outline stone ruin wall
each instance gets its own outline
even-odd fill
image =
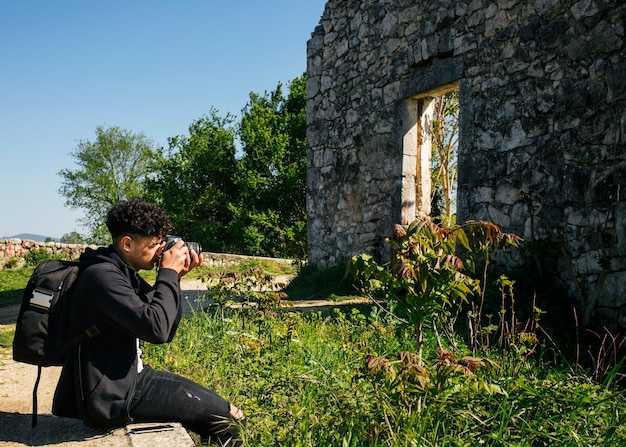
[[[568,295],[607,324],[626,326],[626,7],[623,0],[434,0],[428,3],[411,0],[330,0],[308,44],[307,123],[308,154],[307,191],[309,262],[322,267],[336,265],[359,253],[369,253],[382,260],[388,255],[386,241],[394,224],[412,220],[417,213],[429,210],[418,193],[424,184],[414,122],[420,118],[420,98],[452,86],[459,89],[460,127],[457,222],[478,219],[491,221],[531,242],[539,241],[556,250],[555,276]]]

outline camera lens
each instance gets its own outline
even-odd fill
[[[197,242],[186,242],[185,244],[189,250],[193,250],[194,251],[199,255],[202,253],[202,249],[199,243]]]
[[[202,253],[202,248],[199,242],[189,242],[185,242],[184,244],[190,251],[193,250],[199,255]],[[180,240],[182,240],[182,238],[178,236],[168,236],[166,240],[166,244],[163,252],[169,249],[173,246]]]

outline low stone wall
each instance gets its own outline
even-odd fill
[[[16,238],[11,239],[0,239],[0,266],[3,266],[10,258],[22,258],[28,253],[32,251],[37,251],[41,249],[45,250],[53,257],[73,260],[77,259],[87,246],[94,247],[96,246],[76,244],[67,244],[56,242],[40,242],[29,240],[24,240]]]
[[[53,257],[74,260],[78,259],[81,253],[88,247],[96,249],[98,245],[67,244],[56,242],[40,242],[14,238],[10,239],[0,239],[0,269],[12,258],[18,258],[19,261],[29,252],[42,249],[47,251]],[[204,264],[208,266],[226,266],[236,264],[248,260],[270,260],[276,262],[292,263],[295,261],[288,259],[272,258],[205,252],[203,252]]]

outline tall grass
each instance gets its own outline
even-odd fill
[[[458,373],[462,361],[450,360],[468,354],[462,351],[438,353],[434,337],[428,335],[425,347],[426,383],[420,383],[395,353],[415,352],[414,338],[390,320],[375,312],[367,315],[354,309],[346,312],[335,311],[331,315],[280,313],[269,317],[270,324],[250,324],[249,315],[244,322],[236,311],[224,318],[219,314],[200,313],[183,321],[173,344],[147,347],[146,356],[153,367],[162,368],[184,375],[215,390],[244,409],[248,421],[244,436],[248,446],[626,446],[626,397],[622,391],[596,384],[568,370],[543,367],[541,360],[516,360],[527,364],[499,370],[495,364],[513,365],[514,359],[503,361],[494,352],[492,360],[482,359],[482,365],[491,365],[472,374]],[[378,369],[371,367],[378,358]]]

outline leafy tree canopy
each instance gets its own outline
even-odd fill
[[[83,222],[92,234],[91,241],[101,243],[108,240],[108,234],[103,227],[107,210],[119,201],[134,196],[141,196],[143,192],[143,184],[154,168],[154,163],[160,159],[160,151],[154,148],[152,143],[143,133],[135,134],[130,131],[116,127],[97,126],[95,141],[80,141],[77,147],[70,154],[78,165],[77,169],[63,169],[57,173],[62,179],[62,184],[58,192],[66,198],[65,204],[73,208],[85,210],[86,215]]]
[[[451,217],[457,212],[455,204],[458,169],[457,155],[458,149],[458,125],[459,101],[458,90],[454,90],[444,95],[434,99],[434,110],[431,123],[432,151],[432,163],[431,178],[433,187],[431,194],[432,208],[431,215]]]
[[[235,154],[235,133],[232,126],[233,118],[229,115],[221,119],[213,108],[209,115],[199,118],[189,126],[189,136],[178,136],[169,139],[169,149],[162,164],[157,168],[155,177],[146,181],[147,198],[161,205],[169,214],[176,232],[186,239],[200,242],[205,250],[223,251],[228,249],[230,239],[225,231],[231,220],[229,205],[234,195],[234,178],[236,165]]]
[[[205,250],[271,256],[306,257],[306,121],[305,117],[306,79],[304,75],[289,83],[289,92],[285,96],[281,83],[272,92],[261,95],[252,93],[238,124],[230,114],[222,117],[212,108],[208,114],[194,121],[189,127],[189,134],[168,138],[169,150],[155,150],[146,138],[115,127],[107,129],[96,127],[96,142],[81,142],[73,154],[79,169],[59,171],[64,183],[60,191],[66,198],[66,204],[75,208],[83,208],[87,213],[86,223],[92,228],[92,242],[101,242],[109,236],[101,224],[109,208],[120,200],[137,195],[161,205],[170,216],[176,233],[186,239],[200,242]]]
[[[280,82],[275,90],[262,96],[251,92],[249,104],[244,108],[238,131],[244,154],[237,167],[236,181],[239,192],[238,201],[234,210],[236,218],[233,224],[235,232],[240,236],[243,251],[252,254],[260,254],[304,257],[306,252],[306,211],[305,204],[306,182],[306,119],[305,114],[306,92],[306,77],[303,75],[289,83],[289,94],[285,96]]]

